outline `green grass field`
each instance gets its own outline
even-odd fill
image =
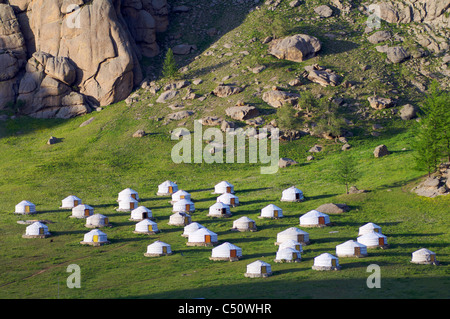
[[[311,137],[280,145],[280,155],[299,159],[300,165],[281,169],[274,175],[260,175],[260,164],[173,164],[170,157],[171,148],[177,141],[171,141],[165,126],[154,130],[144,138],[132,138],[131,134],[147,121],[132,119],[140,108],[128,108],[119,104],[107,108],[102,112],[66,121],[21,119],[5,121],[0,142],[0,221],[1,235],[0,272],[0,297],[9,298],[448,298],[449,269],[448,218],[450,197],[429,199],[416,196],[409,191],[419,180],[423,173],[414,171],[408,124],[398,121],[391,128],[401,133],[393,135],[387,133],[377,137],[355,139],[351,151],[358,159],[358,168],[363,174],[357,186],[370,192],[345,196],[345,187],[334,182],[332,168],[340,152],[334,142],[328,142],[323,153],[311,162],[306,162],[307,150],[318,141]],[[236,262],[215,262],[209,260],[211,248],[186,246],[187,239],[181,237],[182,227],[166,225],[172,209],[167,197],[156,197],[157,185],[167,179],[176,181],[181,189],[190,191],[197,208],[192,218],[218,234],[220,243],[228,241],[242,248],[243,259]],[[301,263],[273,263],[277,248],[274,244],[277,233],[291,226],[298,226],[301,215],[327,202],[345,203],[352,208],[348,213],[330,216],[334,226],[318,229],[308,229],[312,243],[304,247]],[[311,269],[314,257],[324,252],[335,253],[335,246],[349,239],[356,239],[358,227],[371,221],[381,226],[388,239],[389,249],[371,249],[367,258],[340,258],[341,271],[319,272]],[[111,244],[99,247],[83,246],[79,244],[88,230],[83,221],[69,218],[71,212],[58,210],[62,199],[73,193],[100,213],[108,216],[113,227],[105,229]],[[135,222],[128,221],[129,213],[115,212],[117,193],[128,186],[138,191],[144,205],[152,209],[161,233],[156,235],[138,235],[133,233]],[[216,197],[212,194],[213,186],[222,180],[227,180],[233,184],[242,205],[232,209],[233,217],[216,220],[206,216]],[[24,219],[39,219],[52,221],[48,225],[52,236],[46,239],[23,239],[25,226],[16,223]],[[245,278],[246,265],[258,258],[272,264],[274,276],[264,279]],[[410,264],[411,253],[423,247],[436,251],[440,266],[428,266]],[[157,239],[172,244],[173,255],[159,258],[144,258],[145,247]],[[250,233],[231,233],[232,221],[243,215],[256,220],[258,231]],[[304,192],[307,201],[301,203],[280,202],[281,191],[294,184]],[[284,209],[285,218],[277,220],[262,220],[257,218],[261,208],[272,202]],[[370,289],[366,287],[367,267],[370,263],[381,266],[381,289]],[[38,215],[26,217],[13,215],[14,206],[24,198],[37,204]],[[67,267],[72,263],[81,267],[81,289],[70,289],[66,287]],[[388,157],[375,159],[372,154],[372,149],[383,142],[393,152]],[[45,145],[51,135],[63,138],[62,142],[54,145]],[[94,115],[95,121],[80,129],[79,124]]]

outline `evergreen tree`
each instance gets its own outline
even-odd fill
[[[162,72],[163,76],[170,79],[174,78],[178,76],[178,70],[177,66],[172,49],[170,48],[169,48],[166,54],[165,59],[163,64],[163,68]]]
[[[361,174],[356,167],[356,162],[353,157],[345,153],[343,153],[338,161],[335,163],[333,173],[334,178],[338,183],[346,186],[346,194],[350,193],[349,192],[349,185],[359,180]]]

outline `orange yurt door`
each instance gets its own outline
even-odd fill
[[[173,193],[173,187],[171,186],[169,186],[169,193]]]
[[[227,193],[231,193],[231,187],[226,187],[226,191]]]
[[[233,250],[230,250],[230,256],[231,258],[235,258],[237,255],[237,253],[235,249],[231,249]]]
[[[211,235],[205,235],[204,239],[205,241],[205,243],[211,243]]]
[[[89,216],[90,214],[90,213],[89,209],[85,209],[84,214],[85,212],[85,216]]]
[[[235,205],[235,198],[231,198],[230,200],[230,204],[233,205]]]
[[[322,216],[318,218],[319,225],[324,225],[325,223],[325,218]]]
[[[380,237],[378,241],[380,246],[384,246],[384,238],[381,237],[381,239]]]

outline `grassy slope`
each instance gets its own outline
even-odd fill
[[[345,189],[333,181],[331,168],[339,156],[339,146],[333,142],[319,141],[325,145],[325,150],[315,161],[306,163],[307,150],[319,140],[311,137],[281,145],[280,155],[300,160],[300,165],[281,170],[275,175],[260,175],[260,164],[172,164],[170,150],[174,144],[167,132],[179,123],[172,123],[166,126],[149,119],[171,111],[159,106],[147,107],[155,98],[142,94],[143,99],[131,108],[119,103],[100,112],[67,121],[20,119],[0,123],[0,224],[1,233],[0,242],[0,297],[5,298],[199,298],[448,298],[448,210],[450,198],[425,199],[408,192],[423,174],[412,169],[414,152],[409,145],[412,135],[409,130],[411,123],[384,119],[385,129],[379,138],[364,134],[349,140],[363,175],[357,186],[371,192],[355,195],[342,195]],[[181,228],[167,225],[171,208],[166,199],[155,196],[157,185],[167,179],[177,181],[181,188],[191,192],[197,209],[192,218],[218,233],[220,242],[229,241],[243,248],[244,259],[235,263],[209,261],[210,248],[186,247]],[[273,262],[277,247],[273,244],[279,231],[298,224],[298,216],[327,202],[346,203],[353,209],[345,214],[331,217],[334,228],[308,229],[313,244],[305,247],[300,264],[277,264]],[[323,252],[333,253],[337,244],[356,238],[358,227],[369,221],[379,224],[388,238],[390,249],[371,251],[369,257],[362,259],[339,259],[343,269],[338,272],[318,272],[311,270],[314,257]],[[59,211],[60,200],[70,194],[75,194],[94,207],[96,212],[108,215],[114,226],[106,231],[112,244],[96,248],[78,245],[86,231],[84,221],[69,219],[70,211]],[[115,212],[117,193],[127,186],[138,190],[145,206],[151,208],[162,231],[160,235],[142,236],[131,233],[135,223],[128,220],[129,214]],[[283,63],[269,57],[253,60],[265,49],[256,43],[245,48],[253,54],[244,58],[236,72],[243,75],[238,79],[242,84],[257,77],[266,86],[276,74],[282,83],[292,78],[284,69],[291,67],[301,70],[301,66]],[[26,240],[21,238],[25,227],[15,222],[23,218],[12,215],[14,205],[25,198],[37,204],[39,213],[35,218],[50,220],[49,228],[54,237],[42,240]],[[206,217],[207,209],[216,199],[211,193],[214,184],[224,179],[234,184],[242,205],[232,209],[232,218],[216,220]],[[214,87],[213,78],[219,79],[231,71],[225,65],[208,74],[209,63],[217,65],[217,60],[202,58],[190,64],[189,78],[201,75],[205,82],[197,91],[204,94]],[[248,279],[243,276],[247,264],[259,258],[272,264],[274,276],[266,279]],[[413,265],[409,263],[411,252],[424,246],[436,252],[442,265],[438,267]],[[157,239],[170,243],[175,254],[164,258],[150,259],[143,256],[147,245]],[[193,101],[191,107],[197,111],[196,118],[204,114],[220,113],[229,102],[211,97],[203,103]],[[304,191],[308,201],[296,204],[280,202],[281,190],[295,184]],[[232,220],[246,215],[256,221],[259,229],[256,233],[231,233]],[[77,263],[82,270],[82,289],[68,289],[65,285],[67,265]],[[257,219],[260,208],[272,202],[284,209],[285,218],[275,221]],[[366,288],[367,266],[373,263],[381,265],[382,289]],[[234,39],[234,32],[239,32],[244,40],[253,35],[255,23],[250,19],[221,38],[217,44]],[[253,102],[270,114],[271,110],[249,88],[241,95],[230,98],[230,106],[238,97]],[[242,73],[241,69],[256,63],[270,62],[268,69],[257,75]],[[372,154],[373,148],[383,142],[393,153],[385,158],[375,159]],[[320,58],[334,68],[345,67],[335,62],[346,49]],[[153,133],[141,139],[131,139],[131,134],[141,128]],[[51,135],[63,138],[63,143],[49,146],[44,143]],[[96,117],[90,125],[79,129],[79,124],[91,117]],[[364,97],[371,88],[363,89],[350,98]],[[371,63],[381,63],[375,56],[370,59]],[[315,85],[306,85],[307,89],[318,90]],[[328,89],[343,93],[339,87]],[[355,49],[355,57],[363,54]],[[352,77],[351,66],[346,71]]]

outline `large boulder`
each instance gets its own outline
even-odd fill
[[[227,116],[231,117],[233,119],[241,121],[247,120],[259,115],[259,112],[257,108],[253,106],[246,105],[244,106],[238,106],[230,107],[225,110]]]
[[[265,92],[264,92],[262,96],[263,101],[275,108],[279,108],[284,105],[290,105],[294,106],[297,105],[298,100],[300,97],[300,95],[295,93],[288,92],[277,90],[273,90]]]
[[[370,43],[375,44],[389,40],[392,36],[391,32],[387,31],[378,31],[376,32],[367,38],[367,39]]]
[[[324,87],[331,85],[331,86],[335,86],[339,84],[340,78],[337,74],[332,71],[328,69],[326,69],[316,64],[309,66],[305,66],[305,70],[304,77],[311,81],[319,84]]]
[[[416,107],[410,104],[405,104],[400,110],[399,114],[402,120],[410,120],[416,117],[417,115],[417,111],[418,111]]]
[[[283,59],[292,61],[296,62],[300,62],[313,57],[321,50],[321,44],[319,40],[315,37],[304,34],[297,34],[292,36],[291,36],[280,39],[275,39],[270,42],[269,47],[268,53],[275,56],[279,59]]]
[[[378,110],[391,107],[394,105],[394,101],[392,99],[388,98],[384,98],[376,96],[372,96],[368,98],[368,99],[370,106],[375,109]]]
[[[237,94],[243,91],[244,90],[240,87],[224,85],[219,85],[214,89],[212,93],[218,97],[227,97],[232,95]]]
[[[380,145],[375,148],[373,153],[376,158],[382,157],[390,154],[386,145]]]
[[[395,63],[400,63],[404,61],[410,57],[410,55],[403,47],[399,46],[394,46],[396,47],[389,47],[387,50],[387,57],[390,62]]]

